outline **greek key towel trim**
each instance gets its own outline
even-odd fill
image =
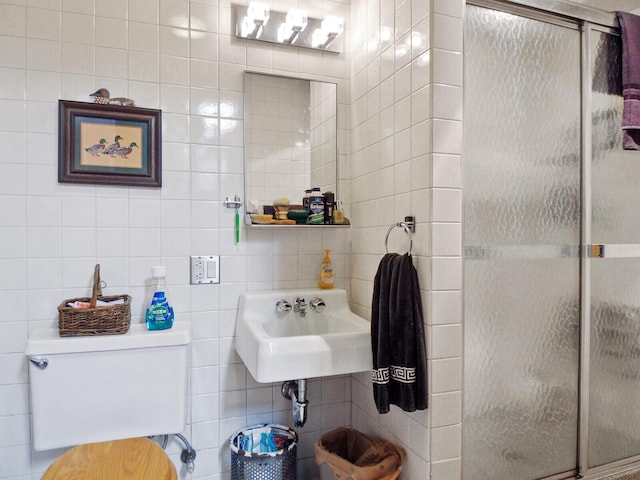
[[[372,370],[371,372],[372,382],[376,384],[388,384],[390,379],[403,383],[416,383],[416,367],[405,367],[392,365],[392,366]]]

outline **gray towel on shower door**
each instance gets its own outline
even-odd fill
[[[640,150],[640,16],[625,12],[617,11],[616,16],[621,28],[622,50],[622,87],[624,104],[622,121],[623,137],[623,148],[629,150]]]
[[[379,413],[389,413],[390,404],[394,404],[406,411],[425,410],[428,405],[426,352],[421,298],[417,274],[409,254],[390,253],[383,256],[374,280],[371,329],[373,361],[372,379],[374,399]]]

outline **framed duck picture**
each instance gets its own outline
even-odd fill
[[[153,187],[161,187],[161,111],[137,107],[59,100],[59,141],[58,182],[65,183],[97,184]]]

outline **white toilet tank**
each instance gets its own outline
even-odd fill
[[[38,331],[29,336],[25,353],[28,357],[32,420],[32,439],[35,450],[46,450],[88,443],[126,438],[177,433],[183,432],[187,417],[188,349],[191,339],[189,322],[177,322],[171,330],[148,331],[143,324],[131,325],[129,332],[122,335],[76,337],[60,337],[57,330]]]

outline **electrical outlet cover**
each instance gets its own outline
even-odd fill
[[[191,256],[190,259],[191,285],[207,284],[216,284],[220,283],[219,276],[219,256]]]

